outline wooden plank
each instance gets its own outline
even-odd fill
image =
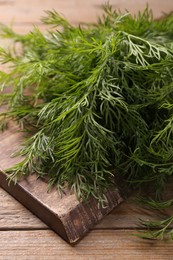
[[[28,260],[31,259],[53,259],[64,260],[68,259],[89,260],[93,260],[97,259],[102,260],[129,260],[134,259],[139,260],[172,260],[173,251],[172,242],[168,241],[164,242],[160,241],[146,240],[142,240],[132,235],[132,230],[121,230],[117,231],[113,230],[103,230],[93,231],[75,246],[70,246],[52,232],[50,231],[43,230],[41,231],[15,231],[1,232],[0,241],[0,259]]]
[[[42,179],[36,179],[36,175],[31,175],[25,178],[15,185],[12,182],[9,186],[4,173],[3,175],[3,170],[12,166],[15,162],[20,161],[20,158],[10,158],[11,153],[15,151],[19,147],[21,142],[23,139],[23,134],[17,131],[18,129],[16,125],[12,123],[9,124],[9,129],[0,134],[1,141],[0,142],[0,166],[1,170],[0,175],[0,186],[2,187],[47,224],[68,242],[73,243],[82,237],[96,224],[116,206],[123,200],[118,189],[108,192],[106,195],[108,202],[107,207],[103,208],[102,207],[98,208],[98,202],[96,199],[92,198],[85,204],[77,200],[75,194],[68,190],[64,190],[65,194],[61,198],[56,189],[52,189],[50,193],[47,192],[47,182]]]
[[[16,230],[16,229],[20,230],[27,229],[48,229],[47,225],[45,224],[17,201],[4,190],[0,187],[0,231],[5,230]]]
[[[107,216],[101,220],[99,224],[93,227],[92,229],[129,229],[138,229],[142,227],[139,224],[139,219],[148,220],[154,220],[168,217],[172,214],[173,216],[173,209],[165,210],[164,209],[164,213],[152,210],[146,208],[141,205],[134,202],[135,197],[131,196],[131,197],[113,210]],[[7,194],[4,190],[0,188],[0,203],[1,207],[0,214],[0,230],[13,229],[44,229],[48,227],[12,197]]]
[[[16,124],[15,124],[11,122],[8,125],[8,131],[6,131],[0,132],[0,170],[3,170],[10,167],[16,163],[17,163],[22,159],[19,157],[12,157],[11,155],[18,150],[20,145],[22,141],[24,136],[19,130]]]
[[[41,219],[63,238],[65,240],[68,242],[73,243],[81,238],[96,224],[116,206],[123,200],[120,194],[118,189],[113,190],[105,194],[108,202],[106,208],[98,207],[98,201],[91,197],[87,203],[79,202],[76,197],[75,194],[68,190],[64,190],[64,195],[60,197],[56,189],[52,189],[48,194],[47,189],[47,183],[41,179],[37,179],[35,174],[31,175],[19,182],[15,186],[12,182],[9,186],[6,180],[6,175],[0,172],[0,186],[3,188]]]

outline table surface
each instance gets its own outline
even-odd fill
[[[71,246],[65,242],[42,222],[2,189],[0,187],[0,259],[68,259],[164,259],[173,259],[173,251],[172,242],[168,241],[163,241],[143,240],[133,235],[141,230],[139,223],[139,218],[148,219],[152,219],[152,213],[134,202],[132,197],[123,203],[106,217],[84,238],[76,246]],[[25,33],[31,30],[33,24],[38,25],[41,29],[45,29],[41,24],[39,20],[44,14],[44,10],[55,9],[61,13],[74,24],[78,24],[80,22],[95,21],[97,15],[101,13],[101,5],[106,1],[98,0],[25,0],[5,0],[0,2],[0,21],[9,25],[13,20],[13,26],[17,32]],[[143,0],[120,1],[116,0],[109,1],[114,7],[122,10],[127,9],[133,13],[144,8],[146,4]],[[170,12],[173,8],[173,0],[148,0],[148,2],[153,9],[155,17],[159,17],[162,12]],[[6,157],[7,161],[9,155],[7,151],[3,149],[3,144],[5,139],[10,135],[0,134],[0,157]],[[159,213],[153,212],[155,215]]]

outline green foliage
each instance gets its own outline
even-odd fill
[[[148,229],[148,232],[144,232],[144,233],[141,232],[136,235],[137,236],[146,239],[157,239],[161,240],[165,239],[166,240],[170,239],[173,240],[173,231],[172,227],[173,221],[173,216],[171,216],[164,220],[152,222],[150,221],[141,221],[144,227]]]
[[[36,27],[29,33],[25,35],[18,35],[11,29],[1,24],[1,36],[12,39],[14,43],[13,48],[9,50],[0,49],[0,59],[2,63],[9,63],[10,70],[8,73],[0,72],[0,103],[8,105],[8,111],[1,113],[2,129],[11,117],[20,124],[21,128],[29,130],[32,134],[26,141],[18,153],[24,156],[23,161],[8,170],[10,178],[14,179],[34,171],[40,176],[48,176],[50,186],[55,185],[61,190],[63,186],[68,184],[75,192],[78,198],[87,199],[91,194],[105,204],[104,192],[113,184],[113,171],[122,176],[132,187],[139,188],[145,183],[152,185],[156,199],[160,199],[165,185],[173,174],[173,47],[172,43],[173,35],[173,13],[168,15],[157,21],[153,19],[152,11],[147,7],[145,11],[134,16],[128,13],[123,14],[113,10],[108,4],[104,9],[105,13],[96,24],[87,24],[77,27],[73,26],[55,11],[48,11],[46,17],[42,21],[52,27],[45,35]],[[172,222],[172,217],[162,222],[163,229],[169,227]],[[10,86],[12,91],[6,95],[3,91]],[[153,236],[160,237],[160,233]],[[158,226],[158,222],[152,225]],[[153,206],[156,201],[152,201]],[[148,223],[146,227],[151,227]]]

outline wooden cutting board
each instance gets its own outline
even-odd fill
[[[98,207],[98,203],[96,199],[92,198],[86,203],[79,202],[76,198],[75,194],[68,189],[64,190],[64,194],[60,196],[55,188],[48,192],[46,180],[40,178],[38,179],[35,173],[23,179],[15,185],[12,181],[10,185],[4,172],[5,169],[10,167],[20,160],[22,158],[12,158],[11,155],[20,145],[23,138],[23,133],[19,132],[17,127],[14,123],[10,123],[8,130],[7,130],[0,134],[0,186],[3,188],[20,202],[27,208],[42,220],[65,240],[71,243],[75,243],[85,235],[97,223],[123,200],[119,190],[116,188],[106,194],[108,205],[104,208]]]

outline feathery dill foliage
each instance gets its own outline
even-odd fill
[[[46,17],[42,20],[44,24],[52,25],[52,29],[43,34],[36,26],[31,33],[24,35],[18,35],[11,29],[1,24],[1,36],[20,43],[20,53],[15,47],[15,43],[11,50],[0,49],[0,58],[2,63],[9,63],[10,71],[7,73],[0,71],[1,104],[8,104],[8,111],[1,114],[2,128],[11,118],[17,121],[23,129],[29,129],[33,135],[27,139],[18,155],[24,155],[24,160],[9,170],[12,179],[35,171],[39,176],[49,176],[49,185],[55,185],[60,189],[67,184],[74,190],[79,198],[87,199],[90,194],[104,202],[103,194],[113,183],[113,172],[123,176],[132,186],[139,187],[146,183],[152,184],[157,200],[160,200],[166,183],[173,174],[173,43],[173,17],[172,13],[157,21],[153,19],[152,11],[148,9],[134,17],[128,13],[122,14],[113,10],[108,4],[104,9],[104,14],[96,24],[87,24],[77,27],[73,26],[55,11],[48,11]],[[171,217],[160,224],[164,226],[159,233],[151,233],[156,237],[162,238],[173,221]],[[11,92],[6,94],[2,91],[11,86]],[[150,223],[150,228],[159,223]],[[158,205],[155,200],[152,204]]]

